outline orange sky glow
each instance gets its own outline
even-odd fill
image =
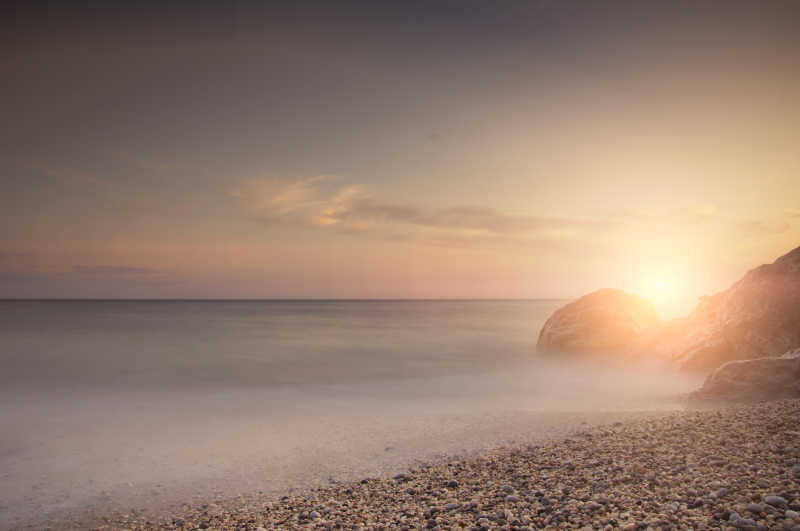
[[[2,51],[2,102],[7,132],[0,164],[0,297],[289,298],[571,298],[601,287],[617,287],[649,297],[664,315],[685,310],[698,296],[725,288],[750,268],[773,259],[800,244],[800,50],[798,4],[729,2],[689,4],[612,3],[601,9],[589,3],[466,3],[460,6],[431,5],[424,19],[384,7],[332,10],[323,6],[274,10],[256,3],[225,14],[210,6],[191,19],[157,10],[16,12]],[[94,30],[80,23],[91,15]]]

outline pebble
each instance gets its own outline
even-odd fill
[[[768,495],[764,497],[764,502],[772,506],[777,507],[784,507],[788,505],[788,503],[786,499],[780,496],[774,495]]]

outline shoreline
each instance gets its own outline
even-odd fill
[[[342,455],[332,453],[299,467],[294,462],[290,467],[293,471],[289,476],[277,477],[266,474],[261,482],[254,483],[250,478],[224,473],[220,476],[162,486],[147,484],[131,485],[122,482],[117,489],[95,497],[77,506],[40,510],[38,516],[9,519],[0,524],[0,529],[51,529],[55,530],[100,528],[109,529],[125,528],[130,522],[140,522],[141,528],[152,528],[169,521],[166,517],[210,504],[241,507],[247,505],[260,507],[274,502],[287,493],[308,493],[320,488],[360,481],[366,477],[390,477],[414,467],[433,466],[455,460],[472,458],[505,448],[557,440],[592,426],[631,419],[666,415],[672,410],[630,411],[590,411],[553,412],[549,411],[510,411],[475,415],[467,420],[459,415],[440,416],[436,422],[441,427],[435,432],[416,433],[414,438],[392,442],[398,446],[378,447],[379,459],[372,450],[362,463],[357,463]],[[153,526],[141,525],[149,520]]]
[[[605,527],[629,529],[666,528],[721,529],[800,528],[800,437],[800,399],[723,408],[666,412],[574,430],[568,435],[514,447],[497,448],[464,456],[448,456],[394,475],[335,483],[324,487],[283,491],[283,495],[250,493],[237,498],[209,499],[157,519],[135,514],[110,514],[92,520],[51,523],[51,529],[65,529],[91,525],[93,529],[382,529],[519,529]]]

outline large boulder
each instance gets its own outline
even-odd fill
[[[672,360],[685,369],[713,369],[729,361],[779,356],[790,349],[800,347],[800,246],[771,264],[762,265],[750,271],[741,279],[726,290],[703,299],[689,317],[667,323],[640,341],[637,350],[642,356],[659,356]]]
[[[579,298],[556,311],[546,322],[540,332],[537,344],[537,351],[612,354],[627,352],[642,333],[658,325],[658,317],[651,303],[645,299],[614,289],[602,289]]]
[[[690,404],[697,406],[721,401],[730,402],[760,401],[787,398],[800,398],[800,348],[780,356],[727,362],[715,370],[707,377],[701,389],[692,393],[689,398]]]

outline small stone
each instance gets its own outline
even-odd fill
[[[503,485],[502,488],[503,491],[507,493],[511,493],[514,492],[514,488],[512,486],[508,485]]]
[[[785,517],[789,519],[797,519],[799,515],[797,511],[792,510],[789,510],[785,511]]]
[[[774,495],[768,495],[764,497],[764,502],[772,506],[779,507],[784,507],[788,505],[788,503],[786,499],[780,496]]]
[[[764,507],[762,504],[758,503],[750,503],[746,505],[746,510],[750,512],[756,513],[760,513],[764,511]]]
[[[444,507],[446,511],[451,511],[456,509],[460,506],[459,505],[458,503],[449,503]]]
[[[459,486],[459,485],[458,481],[454,480],[450,480],[447,484],[447,487],[450,488],[454,488]]]
[[[670,502],[672,503],[667,503],[664,507],[667,512],[669,512],[673,513],[678,511],[679,507],[678,503],[674,502]]]
[[[505,501],[511,503],[515,503],[520,501],[520,500],[517,496],[511,495],[509,495],[505,497]]]
[[[319,517],[320,516],[318,512],[316,511],[312,511],[308,514],[308,518],[311,519],[315,519]]]
[[[756,522],[754,520],[750,519],[743,518],[739,518],[731,523],[735,528],[742,529],[747,529],[756,527]]]
[[[589,511],[595,511],[601,508],[603,506],[595,501],[591,501],[584,504],[584,509],[585,509]]]

